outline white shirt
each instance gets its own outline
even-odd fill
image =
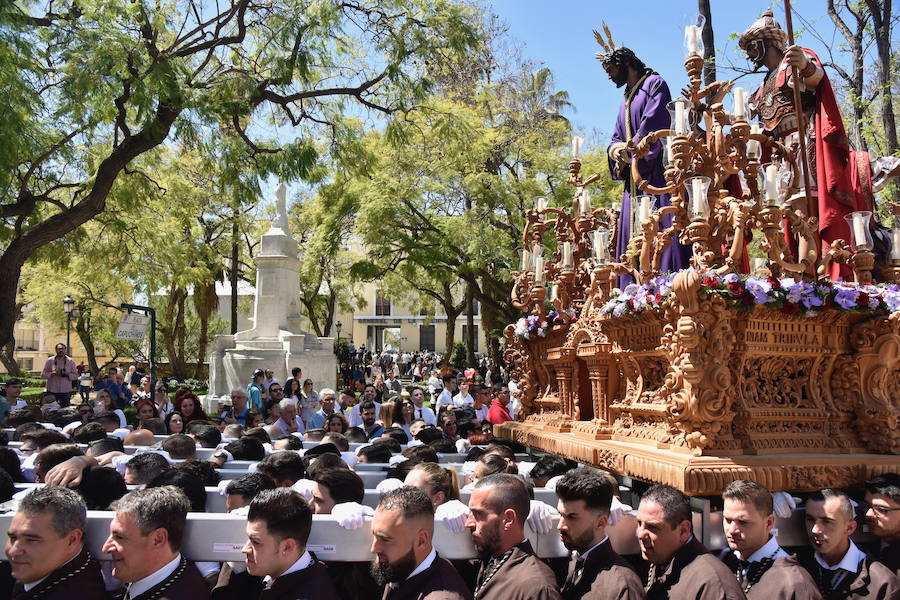
[[[738,558],[752,563],[761,561],[765,558],[770,558],[775,559],[790,556],[779,545],[775,536],[770,536],[769,540],[761,547],[746,559],[744,559],[738,551],[734,551],[734,553]]]
[[[855,544],[852,540],[849,540],[850,545],[848,550],[840,562],[833,566],[828,565],[821,557],[817,551],[815,554],[815,560],[821,567],[827,570],[835,570],[840,568],[853,573],[858,573],[860,564],[866,557],[866,556]]]
[[[346,415],[350,427],[362,427],[362,420],[360,416],[360,410],[359,408],[361,403],[353,406],[347,410]],[[374,402],[375,406],[376,417],[379,414],[382,403]]]
[[[308,567],[313,564],[313,561],[309,551],[305,551],[297,561],[296,561],[286,570],[278,577],[281,577],[299,571]],[[269,589],[276,579],[266,575],[263,580],[266,589]]]
[[[405,580],[408,580],[429,568],[432,565],[436,558],[436,550],[432,547],[431,551],[426,557],[412,572]],[[399,583],[389,583],[388,586],[391,589],[395,589],[399,587]]]
[[[464,397],[459,393],[457,393],[452,400],[454,407],[463,407],[474,403],[474,399],[469,393]]]
[[[419,407],[414,406],[414,419],[420,419],[424,420],[426,424],[434,427],[437,423],[436,417],[434,411],[430,408],[425,406]]]
[[[488,404],[483,404],[481,409],[476,409],[473,407],[474,413],[475,411],[475,416],[478,421],[482,421],[487,419],[489,408]]]
[[[447,389],[443,389],[435,402],[435,413],[440,415],[440,409],[443,404],[453,404],[453,397]]]
[[[160,569],[148,576],[131,583],[128,587],[127,596],[133,598],[140,595],[166,580],[177,568],[181,559],[180,552],[175,558]]]
[[[288,435],[292,433],[288,427],[287,423],[281,416],[274,424],[278,426],[285,435]],[[296,431],[301,433],[305,432],[305,427],[303,422],[300,416],[296,416],[294,420],[296,428]]]

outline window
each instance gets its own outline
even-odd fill
[[[33,370],[33,358],[22,358],[18,360],[19,366],[22,370],[29,371]]]
[[[435,352],[435,325],[421,325],[419,329],[419,350]]]
[[[389,299],[385,296],[381,290],[376,290],[375,305],[375,316],[391,316],[391,304]]]

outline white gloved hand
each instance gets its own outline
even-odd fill
[[[633,510],[631,506],[624,504],[617,498],[613,497],[608,521],[608,525],[613,526],[627,514]]]
[[[435,510],[434,518],[436,522],[443,522],[451,532],[457,534],[462,533],[465,529],[465,523],[470,512],[469,507],[458,500],[450,500],[438,506]]]
[[[339,525],[343,528],[349,530],[354,530],[362,527],[367,517],[371,518],[374,514],[374,510],[370,507],[354,502],[337,503],[333,508],[331,513],[337,520]]]
[[[552,529],[553,525],[552,521],[554,517],[559,517],[558,511],[548,504],[541,501],[530,500],[530,512],[527,519],[528,523],[535,532],[539,534],[546,534]]]
[[[786,519],[790,518],[801,499],[793,497],[789,492],[780,491],[772,493],[774,513],[778,517]]]
[[[404,485],[402,480],[395,478],[386,478],[377,484],[376,488],[375,488],[379,495],[379,496],[383,496],[389,492],[399,488]]]
[[[301,479],[293,484],[292,489],[302,495],[308,502],[312,500],[315,482],[307,479]]]
[[[455,444],[457,452],[462,454],[467,453],[471,448],[471,443],[466,438],[462,438],[457,440]]]
[[[218,483],[217,488],[219,495],[224,496],[226,495],[226,490],[227,486],[231,483],[231,480],[222,480]]]
[[[552,490],[555,491],[557,482],[564,476],[559,475],[549,478],[544,487],[548,490]]]
[[[470,475],[474,473],[474,468],[477,461],[464,461],[461,472],[462,475]]]

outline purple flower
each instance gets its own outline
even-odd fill
[[[745,289],[753,296],[755,304],[765,304],[771,300],[767,294],[772,290],[772,286],[767,280],[749,276],[745,283]]]
[[[739,283],[740,279],[739,275],[735,273],[728,273],[721,279],[726,285],[728,284]]]
[[[855,288],[843,286],[835,286],[835,295],[834,299],[835,303],[846,310],[851,310],[857,307],[858,290]]]

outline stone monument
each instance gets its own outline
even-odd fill
[[[231,388],[246,388],[255,369],[272,368],[280,383],[289,378],[294,367],[303,368],[303,377],[312,379],[316,389],[333,385],[336,371],[336,359],[332,348],[333,338],[322,338],[302,331],[302,318],[299,311],[299,273],[301,264],[296,243],[289,230],[286,209],[285,187],[281,183],[276,190],[276,216],[269,229],[261,238],[260,250],[255,259],[257,269],[253,327],[235,334],[216,336],[210,358],[210,392],[207,398],[207,409],[214,409],[217,401],[228,398]]]

